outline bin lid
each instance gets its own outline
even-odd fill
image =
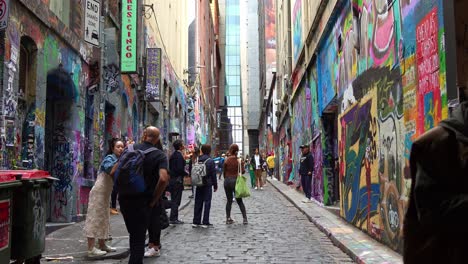
[[[13,175],[22,175],[21,179],[24,180],[40,179],[45,178],[49,178],[50,176],[49,172],[47,171],[39,170],[35,169],[33,170],[14,170],[0,171],[1,172],[5,172],[10,173]]]
[[[10,173],[2,171],[0,171],[0,184],[3,183],[11,182],[16,181],[16,179],[15,174]]]

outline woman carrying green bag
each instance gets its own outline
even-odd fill
[[[230,156],[225,160],[223,169],[224,175],[224,187],[227,199],[226,210],[226,224],[231,224],[235,222],[231,217],[231,209],[233,201],[233,195],[236,189],[237,178],[244,176],[239,176],[239,172],[245,173],[244,165],[237,157],[239,149],[238,144],[232,144],[229,149]],[[243,223],[248,225],[246,210],[242,198],[236,198],[236,201],[239,206],[243,216]],[[247,188],[246,183],[244,178],[244,184]]]

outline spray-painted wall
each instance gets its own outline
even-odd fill
[[[399,0],[390,2],[385,0],[346,0],[340,2],[336,13],[332,18],[318,51],[317,61],[319,106],[320,111],[324,110],[336,95],[338,102],[338,128],[340,196],[341,216],[377,239],[397,250],[402,251],[402,230],[403,218],[406,211],[410,184],[409,180],[409,153],[413,140],[447,116],[447,101],[445,65],[445,50],[442,0]]]
[[[49,219],[56,222],[70,222],[77,216],[86,212],[89,193],[106,147],[106,132],[113,136],[126,136],[135,140],[140,132],[133,121],[138,118],[138,112],[131,111],[138,108],[137,102],[131,79],[127,76],[121,77],[117,68],[118,57],[116,49],[109,48],[108,62],[114,62],[106,65],[105,81],[106,95],[103,100],[114,104],[117,113],[115,123],[110,121],[112,128],[103,133],[105,125],[105,108],[99,99],[99,92],[94,89],[99,82],[99,52],[81,41],[82,27],[81,19],[84,2],[74,2],[69,26],[64,26],[48,8],[47,1],[39,1],[34,6],[28,1],[21,3],[12,0],[8,28],[5,33],[4,47],[1,51],[3,60],[2,113],[2,127],[1,164],[3,168],[10,169],[21,167],[47,170],[58,179],[51,187]],[[30,66],[28,71],[26,89],[22,88],[24,78],[20,77],[21,62],[26,56],[21,52],[26,46],[29,51]],[[120,120],[126,114],[126,127],[120,125]],[[123,104],[129,107],[122,110]]]

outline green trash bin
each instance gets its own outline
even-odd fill
[[[0,263],[10,263],[11,243],[12,226],[13,204],[13,193],[15,188],[18,188],[22,183],[18,180],[17,180],[14,174],[3,171],[0,171]]]
[[[16,171],[21,177],[21,187],[15,190],[13,197],[13,202],[14,206],[11,252],[11,259],[22,261],[26,261],[26,263],[38,263],[41,256],[45,249],[46,221],[46,207],[49,203],[47,194],[53,178],[47,172],[38,170]]]

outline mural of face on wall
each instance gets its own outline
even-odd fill
[[[395,20],[393,11],[390,5],[394,1],[390,0],[373,0],[374,23],[373,27],[372,44],[372,53],[374,57],[374,61],[375,65],[381,65],[386,62],[390,55],[394,44],[394,32]]]

